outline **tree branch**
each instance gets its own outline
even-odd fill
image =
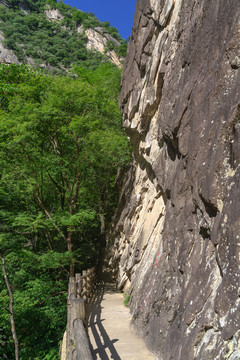
[[[61,156],[61,153],[60,152],[57,148],[58,145],[56,140],[54,139],[49,135],[49,139],[53,147],[54,151],[57,155]]]
[[[67,293],[67,291],[60,291],[60,292],[53,294],[49,296],[44,300],[40,302],[40,300],[37,305],[42,306],[45,302],[51,298],[61,294],[63,293]]]
[[[12,336],[14,341],[15,347],[15,359],[18,360],[19,360],[19,345],[16,331],[14,317],[14,308],[13,310],[14,300],[13,295],[8,278],[6,270],[4,257],[1,253],[0,255],[2,267],[3,272],[6,285],[9,294],[10,300],[9,308],[10,310],[10,317]]]
[[[67,239],[60,229],[59,228],[52,218],[50,214],[45,207],[42,202],[40,198],[36,193],[36,188],[33,193],[35,200],[39,205],[45,214],[51,221],[54,227],[65,241],[67,241]]]

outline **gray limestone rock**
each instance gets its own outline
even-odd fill
[[[117,276],[119,288],[129,292],[133,326],[145,339],[150,349],[162,360],[205,360],[240,359],[239,345],[240,341],[240,150],[239,142],[240,122],[240,4],[238,0],[225,1],[193,0],[138,0],[135,15],[133,29],[125,63],[120,101],[123,117],[123,124],[133,144],[134,160],[126,173],[119,176],[118,181],[121,189],[119,206],[109,233],[108,244],[111,255],[110,263]]]
[[[20,64],[18,60],[16,55],[12,52],[14,51],[4,48],[2,42],[4,39],[2,32],[0,30],[0,63],[11,64],[13,63]]]

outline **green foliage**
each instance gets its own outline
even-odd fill
[[[57,1],[58,0],[6,0],[6,1],[8,4],[8,6],[16,11],[22,8],[26,10],[35,11],[33,12],[38,12],[45,8],[46,4],[48,4],[51,6],[56,7]]]
[[[14,290],[14,308],[16,328],[21,347],[20,359],[34,359],[40,355],[39,359],[43,359],[49,352],[57,354],[58,343],[62,336],[66,323],[66,311],[65,311],[67,295],[67,281],[63,271],[67,261],[68,254],[50,254],[37,255],[28,250],[21,250],[12,252],[6,256],[6,267],[8,272],[11,285]],[[0,322],[3,334],[8,340],[4,342],[4,346],[0,350],[0,356],[2,359],[4,354],[10,358],[14,358],[9,321],[8,306],[9,300],[8,295],[5,289],[3,277],[0,271],[0,305],[2,310],[0,316]]]
[[[120,41],[120,45],[116,45],[116,43],[112,41],[108,40],[106,44],[106,52],[110,50],[110,51],[113,50],[119,55],[117,56],[125,57],[126,55],[127,47],[127,43],[126,41],[121,39]]]
[[[130,299],[130,295],[126,294],[124,294],[124,303],[123,301],[124,305],[124,306],[128,306]]]
[[[130,160],[130,151],[128,141],[121,129],[121,118],[117,103],[121,73],[119,69],[109,64],[103,64],[92,71],[82,66],[75,66],[70,77],[44,75],[26,66],[4,65],[0,66],[0,216],[0,251],[5,257],[9,280],[13,290],[15,302],[14,308],[20,345],[21,359],[28,360],[57,359],[57,348],[66,324],[66,293],[69,270],[74,263],[77,272],[96,264],[99,249],[101,245],[101,218],[105,219],[106,225],[110,222],[117,200],[117,195],[114,183],[118,167],[123,165]],[[9,298],[0,269],[0,306],[3,310],[0,315],[0,357],[14,358],[8,310]],[[71,238],[72,246],[70,251],[66,240]]]
[[[92,51],[86,49],[86,39],[84,34],[77,34],[74,24],[74,31],[70,32],[70,30],[65,29],[64,26],[73,27],[66,17],[62,22],[62,24],[55,22],[49,22],[44,13],[33,13],[25,14],[22,10],[17,12],[12,9],[7,10],[4,6],[0,6],[0,18],[2,21],[1,28],[3,32],[5,39],[3,43],[5,47],[12,49],[20,61],[24,62],[27,56],[35,59],[37,64],[45,63],[50,66],[59,66],[70,67],[72,63],[80,64],[81,62],[86,61],[93,62],[97,55]],[[102,61],[104,57],[100,56]]]
[[[18,66],[19,65],[12,64],[11,67],[6,66],[2,64],[0,64],[0,105],[1,107],[6,109],[11,96],[17,93],[18,89],[18,85],[19,83],[29,81],[31,78],[32,73],[33,75],[33,70],[22,65]]]
[[[93,28],[97,26],[104,27],[106,31],[119,41],[120,45],[114,45],[114,50],[121,56],[125,56],[125,41],[121,39],[118,31],[107,23],[101,23],[93,14],[85,13],[77,9],[63,3],[63,1],[56,2],[55,0],[49,1],[38,1],[34,2],[30,0],[19,1],[15,0],[9,2],[10,7],[9,9],[4,6],[0,6],[0,13],[1,29],[4,35],[3,45],[14,52],[22,63],[26,62],[26,56],[35,60],[36,65],[45,64],[49,67],[63,67],[68,68],[75,64],[79,65],[84,62],[86,66],[96,67],[99,61],[107,61],[107,57],[99,53],[86,49],[86,36],[82,33],[77,33],[77,27],[81,25],[84,29],[89,28]],[[45,15],[46,4],[53,8],[57,8],[64,17],[61,21],[48,21]],[[28,9],[32,12],[25,12],[21,9]]]

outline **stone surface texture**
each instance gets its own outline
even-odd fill
[[[134,161],[118,176],[118,184],[121,190],[119,205],[108,236],[109,263],[118,278],[118,287],[129,294],[133,325],[159,360],[233,360],[240,359],[240,148],[239,144],[240,118],[240,0],[138,0],[135,15],[133,28],[124,69],[120,99],[124,126],[133,146]]]
[[[138,337],[130,327],[130,323],[131,317],[128,308],[123,303],[124,299],[122,294],[115,291],[110,284],[105,284],[104,289],[100,288],[95,295],[94,301],[89,318],[88,327],[88,332],[92,350],[93,358],[95,360],[155,360],[155,358],[147,349],[142,339]]]
[[[1,31],[0,32],[0,63],[10,64],[14,63],[19,64],[19,62],[16,55],[14,54],[12,50],[4,48],[4,47],[2,43],[4,39],[4,37]]]
[[[45,11],[46,18],[50,21],[60,21],[65,18],[64,17],[61,13],[60,13],[58,9],[52,9],[49,7],[47,7],[47,9]]]
[[[116,39],[115,39],[108,34],[104,32],[102,28],[98,27],[94,29],[86,29],[85,33],[87,37],[87,46],[86,44],[87,49],[91,50],[98,51],[103,54],[106,53],[106,55],[112,63],[119,67],[122,67],[122,63],[123,59],[119,59],[119,58],[114,50],[107,50],[107,41],[110,41],[119,45],[119,44]]]

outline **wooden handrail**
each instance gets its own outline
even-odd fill
[[[95,267],[87,270],[83,270],[82,274],[78,273],[73,277],[69,277],[68,294],[67,309],[68,307],[67,326],[66,331],[61,348],[61,360],[93,360],[90,349],[90,346],[86,330],[86,303],[90,302],[92,297],[95,283]]]

